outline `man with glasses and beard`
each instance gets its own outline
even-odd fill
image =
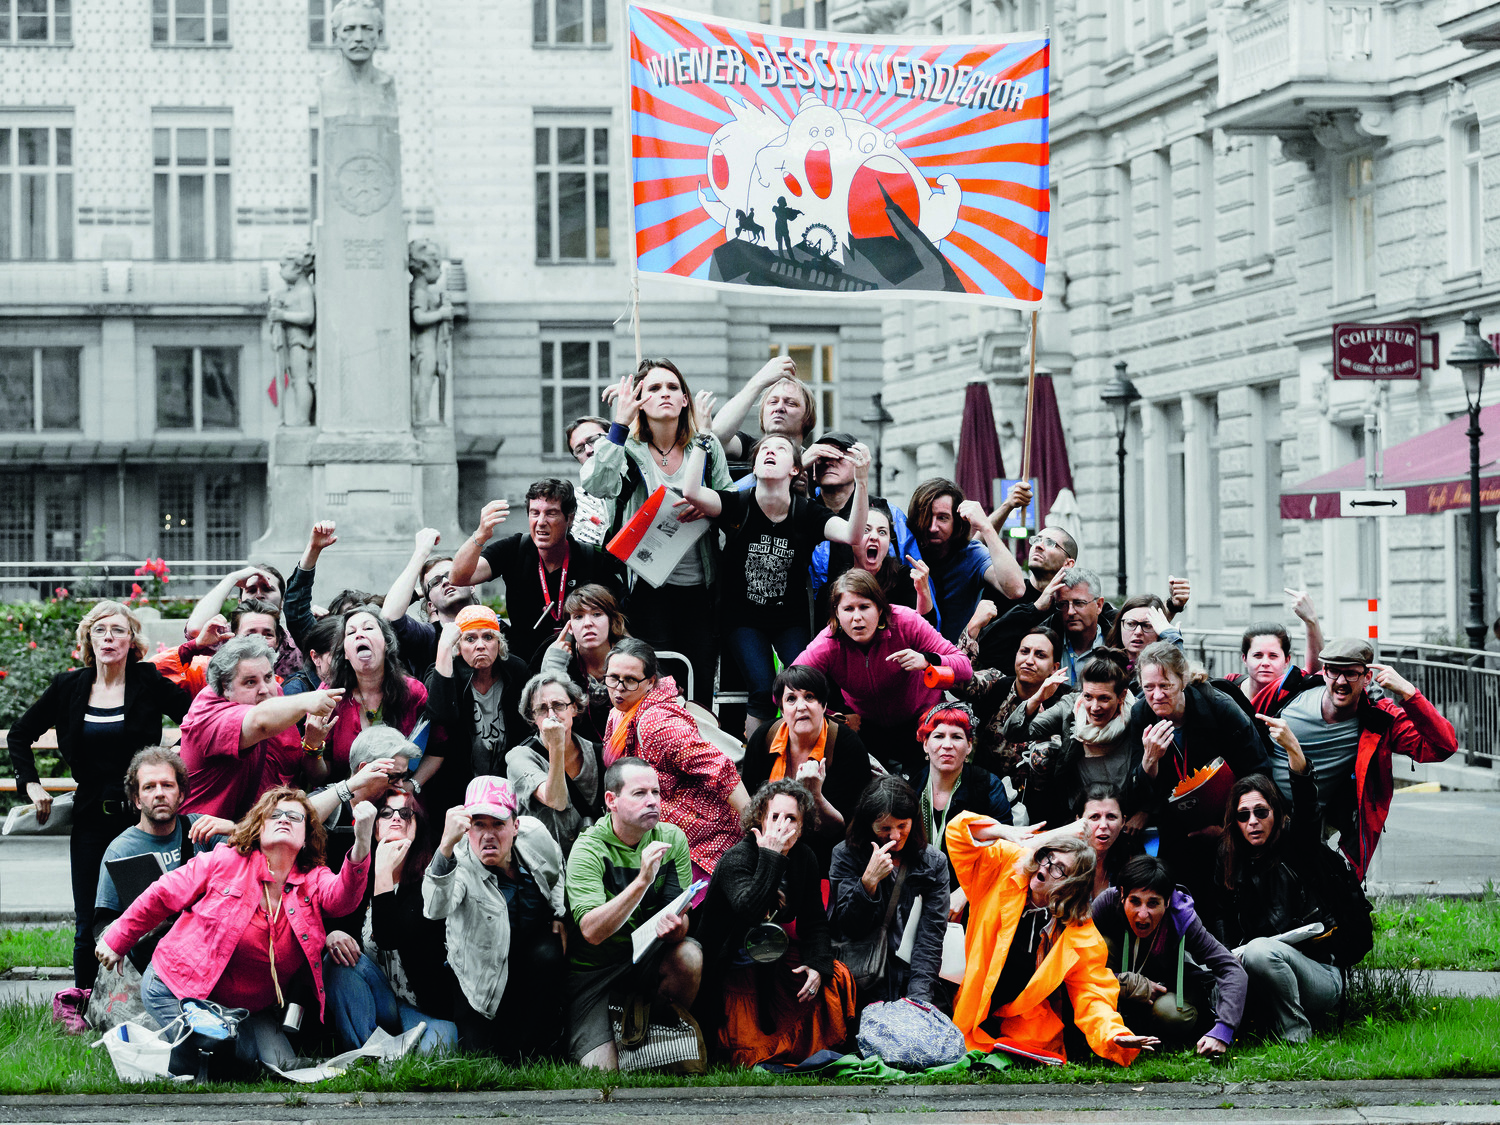
[[[1374,663],[1373,647],[1359,639],[1336,639],[1319,652],[1323,675],[1308,678],[1307,686],[1282,708],[1281,715],[1309,762],[1317,787],[1319,808],[1326,831],[1338,830],[1340,848],[1363,880],[1388,814],[1393,789],[1392,754],[1400,753],[1419,763],[1447,760],[1457,749],[1455,729],[1410,682],[1388,665]],[[1287,753],[1278,746],[1272,746],[1272,774],[1277,785],[1290,802],[1292,795]],[[1372,679],[1385,695],[1373,699],[1367,689]]]

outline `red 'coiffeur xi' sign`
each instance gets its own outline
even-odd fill
[[[1422,366],[1422,338],[1418,324],[1406,322],[1378,324],[1337,324],[1333,329],[1333,378],[1338,379],[1366,379],[1375,380],[1396,379],[1419,380]]]

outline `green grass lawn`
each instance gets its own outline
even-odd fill
[[[1500,897],[1493,885],[1478,900],[1436,899],[1399,900],[1381,904],[1376,913],[1377,930],[1374,949],[1365,963],[1383,967],[1500,971]]]
[[[1493,888],[1480,899],[1412,899],[1385,901],[1377,907],[1375,946],[1365,963],[1371,967],[1500,971],[1500,893]],[[72,955],[72,928],[0,929],[0,973],[18,965],[70,966]]]
[[[16,928],[12,929],[0,929],[0,972],[5,972],[17,966],[72,966],[73,932],[71,928]]]
[[[1251,1035],[1238,1042],[1225,1062],[1212,1063],[1185,1052],[1140,1057],[1132,1068],[1097,1061],[1054,1068],[1014,1069],[997,1075],[944,1077],[941,1082],[1117,1082],[1174,1081],[1219,1082],[1490,1077],[1500,1075],[1500,1040],[1492,1030],[1500,1024],[1500,999],[1436,999],[1397,985],[1387,976],[1375,972],[1351,998],[1351,1014],[1342,1025],[1329,1024],[1308,1044],[1296,1046],[1261,1041]],[[609,1087],[644,1087],[821,1084],[817,1078],[774,1076],[758,1071],[716,1066],[704,1077],[681,1078],[652,1074],[607,1076],[572,1065],[537,1065],[516,1069],[482,1057],[407,1058],[379,1069],[365,1065],[311,1089],[327,1092],[377,1092],[595,1089]],[[49,1005],[14,1003],[0,1005],[0,1094],[157,1092],[180,1091],[187,1086],[163,1081],[142,1086],[119,1082],[104,1051],[87,1049],[94,1036],[68,1037],[52,1020]],[[215,1085],[218,1092],[253,1091],[290,1092],[288,1085],[278,1082]]]

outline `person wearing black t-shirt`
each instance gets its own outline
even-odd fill
[[[456,552],[448,581],[456,585],[476,585],[497,578],[504,582],[509,626],[506,637],[510,653],[528,664],[537,650],[556,636],[566,618],[563,607],[568,594],[580,586],[598,582],[623,598],[625,582],[620,564],[604,551],[575,541],[570,532],[577,505],[574,486],[568,481],[550,478],[534,482],[526,492],[528,531],[490,542],[495,529],[508,518],[508,501],[494,500],[484,507],[478,529]]]
[[[836,516],[818,501],[792,495],[792,481],[801,471],[801,452],[795,440],[780,434],[763,437],[751,450],[757,484],[752,491],[716,491],[701,483],[706,450],[695,445],[684,496],[710,517],[725,534],[721,615],[726,646],[743,672],[749,690],[747,734],[776,714],[770,691],[774,675],[772,649],[789,665],[811,640],[807,586],[808,564],[813,548],[824,539],[850,544],[863,530],[867,514],[868,455],[860,447],[843,455],[854,463],[856,478],[854,506],[850,519]]]

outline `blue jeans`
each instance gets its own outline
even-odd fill
[[[797,624],[771,631],[749,626],[737,626],[729,630],[725,638],[725,647],[742,671],[748,690],[748,715],[764,722],[776,715],[776,702],[771,699],[771,690],[775,677],[772,649],[785,665],[790,665],[810,643],[811,635],[806,625]]]
[[[235,1045],[236,1058],[242,1063],[255,1064],[264,1060],[284,1070],[295,1064],[296,1055],[281,1028],[281,1014],[275,1007],[250,1015],[239,1024]],[[143,1005],[164,1029],[181,1015],[181,1002],[159,978],[152,964],[143,975],[141,993]]]
[[[456,1049],[458,1039],[456,1025],[450,1021],[431,1018],[397,997],[381,970],[368,956],[362,954],[354,967],[338,965],[327,955],[324,959],[324,972],[327,1000],[327,1022],[333,1029],[340,1051],[352,1050],[364,1045],[377,1026],[396,1036],[425,1021],[427,1027],[416,1049],[422,1053]]]
[[[1288,944],[1263,936],[1250,941],[1239,955],[1250,981],[1249,996],[1260,1003],[1271,1016],[1272,1032],[1292,1043],[1306,1042],[1311,1036],[1310,1016],[1331,1010],[1338,1004],[1343,991],[1343,975],[1336,966],[1315,961]]]

